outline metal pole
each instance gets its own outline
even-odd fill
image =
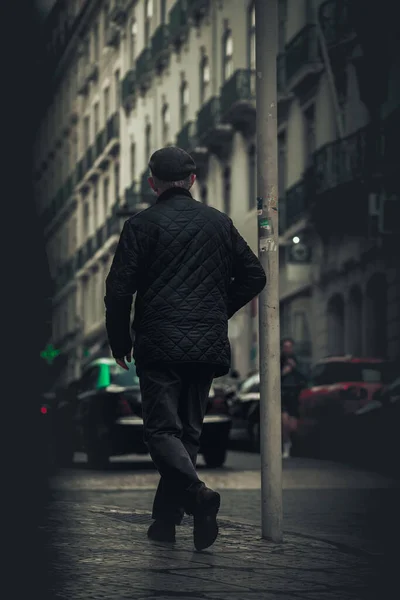
[[[277,135],[277,78],[276,63],[278,50],[277,37],[278,9],[277,0],[255,0],[256,28],[256,102],[257,114],[256,119],[257,141],[257,200],[259,256],[267,276],[267,286],[259,296],[260,393],[261,463],[262,531],[262,537],[277,542],[282,541],[282,461],[281,428],[280,365],[279,288],[278,204]]]

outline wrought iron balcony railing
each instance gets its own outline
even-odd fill
[[[118,139],[119,137],[119,131],[120,127],[119,118],[119,114],[120,113],[116,112],[108,119],[106,126],[106,135],[107,143],[108,143],[114,139]]]
[[[177,0],[169,12],[169,38],[172,43],[179,46],[181,44],[186,40],[188,33],[189,27],[187,7],[185,0]]]
[[[314,153],[314,166],[315,188],[316,194],[322,194],[341,185],[360,179],[366,174],[367,146],[367,127],[359,130],[355,133],[345,138],[327,144]]]
[[[137,82],[136,77],[136,73],[134,69],[130,69],[126,74],[122,81],[121,86],[121,102],[125,109],[131,106],[136,94],[136,86]]]
[[[153,68],[152,54],[150,48],[145,48],[138,57],[136,61],[136,76],[138,84],[141,88],[147,88],[150,82]]]
[[[196,143],[197,133],[196,122],[188,121],[183,127],[178,134],[176,142],[178,147],[182,148],[188,152],[195,147]]]
[[[197,132],[200,139],[205,135],[211,131],[215,130],[220,121],[220,116],[221,112],[220,107],[220,101],[219,97],[213,97],[202,107],[198,113],[197,118]]]
[[[222,116],[228,113],[232,106],[239,102],[246,101],[251,101],[255,99],[255,72],[248,69],[238,69],[224,84],[221,90],[220,105],[220,111]]]
[[[297,74],[298,71],[307,64],[318,63],[319,59],[319,47],[316,26],[314,25],[306,25],[286,46],[285,50],[286,62],[286,77],[288,81]]]
[[[152,63],[156,68],[160,68],[164,66],[168,58],[169,54],[169,41],[170,41],[168,24],[161,24],[156,30],[152,38],[151,43],[151,51]]]

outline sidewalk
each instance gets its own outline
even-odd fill
[[[383,557],[302,535],[286,535],[284,543],[279,545],[261,539],[259,529],[249,524],[220,519],[220,535],[216,543],[208,550],[198,553],[193,550],[191,522],[188,517],[177,531],[177,544],[171,546],[150,542],[146,536],[147,528],[151,521],[150,513],[141,511],[127,512],[117,508],[55,501],[51,507],[48,526],[50,533],[54,531],[52,560],[58,585],[53,594],[54,599],[73,600],[170,600],[175,597],[184,600],[341,600],[388,599],[395,596],[384,590],[378,576]]]

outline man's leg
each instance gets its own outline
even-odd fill
[[[179,414],[182,425],[182,441],[195,466],[200,444],[200,439],[211,386],[214,374],[207,366],[198,365],[185,374],[186,394],[181,396],[181,401],[179,407]],[[197,550],[205,549],[214,543],[218,535],[217,515],[220,505],[220,494],[206,487],[203,482],[192,485],[191,498],[185,507],[186,511],[194,516],[194,544]]]
[[[179,523],[182,516],[180,507],[185,490],[199,481],[191,459],[181,440],[182,432],[182,425],[178,412],[180,398],[184,387],[181,374],[178,369],[171,369],[166,366],[142,369],[140,380],[142,395],[145,440],[148,446],[150,454],[161,476],[161,480],[156,495],[153,510],[153,518],[175,523]]]
[[[213,371],[207,366],[200,365],[187,372],[184,382],[184,392],[181,396],[178,413],[182,424],[182,441],[192,461],[195,467],[200,446],[200,439],[203,426],[203,422],[207,407],[211,385],[214,377]]]

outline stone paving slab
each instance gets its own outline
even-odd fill
[[[177,530],[177,542],[175,546],[150,542],[146,535],[151,513],[119,511],[117,507],[91,506],[66,502],[56,502],[51,508],[47,528],[55,533],[52,541],[54,570],[58,583],[54,585],[53,598],[63,600],[121,600],[125,599],[148,600],[179,599],[201,600],[386,600],[385,595],[379,595],[377,588],[377,556],[318,540],[288,534],[281,545],[261,539],[259,530],[252,525],[220,520],[221,534],[213,547],[200,553],[193,550],[191,522],[188,518]]]

